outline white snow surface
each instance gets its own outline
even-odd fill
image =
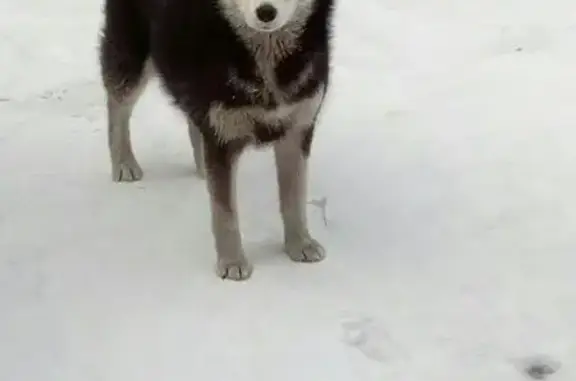
[[[133,118],[134,150],[146,174],[142,183],[112,184],[106,142],[105,111],[97,61],[97,35],[101,20],[101,3],[95,0],[0,0],[0,381],[249,381],[512,381],[528,379],[522,370],[533,358],[555,363],[551,381],[576,380],[576,5],[575,0],[339,0],[335,22],[333,83],[316,137],[311,161],[309,218],[313,234],[325,245],[329,258],[317,265],[294,264],[281,252],[282,232],[278,211],[274,167],[270,151],[249,152],[242,159],[239,177],[240,217],[246,251],[256,268],[251,280],[241,283],[221,281],[214,275],[214,252],[205,184],[196,176],[184,121],[154,82],[140,103]],[[326,199],[327,225],[314,200]]]

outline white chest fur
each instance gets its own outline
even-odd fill
[[[211,107],[208,115],[210,124],[215,128],[219,137],[225,141],[237,139],[254,139],[254,129],[256,123],[261,123],[266,125],[270,128],[286,128],[286,127],[298,129],[310,126],[313,122],[324,98],[324,88],[320,87],[316,93],[309,98],[305,98],[297,102],[286,104],[279,104],[276,108],[270,109],[259,106],[246,106],[235,108],[228,108],[216,101]]]
[[[276,80],[275,70],[279,62],[297,49],[295,42],[299,33],[298,24],[277,33],[268,34],[255,32],[245,28],[240,27],[236,30],[253,55],[256,65],[256,73],[263,81],[258,87],[239,78],[234,72],[230,72],[229,85],[233,88],[251,97],[255,100],[259,99],[263,101],[263,105],[259,107],[256,101],[254,105],[232,108],[228,108],[219,102],[215,102],[211,105],[208,116],[210,124],[217,130],[217,136],[226,141],[241,138],[254,139],[254,128],[256,123],[262,123],[272,128],[304,128],[309,126],[314,120],[324,98],[324,87],[320,86],[316,92],[309,97],[301,99],[295,102],[289,101],[310,79],[313,74],[313,62],[309,62],[304,68],[287,86],[279,87]],[[263,106],[270,103],[279,105],[271,109]]]

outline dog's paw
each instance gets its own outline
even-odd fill
[[[232,280],[237,281],[241,281],[249,279],[252,274],[253,270],[253,266],[248,262],[246,258],[242,257],[241,258],[227,259],[219,260],[217,264],[217,275],[222,279]]]
[[[133,160],[128,160],[124,162],[117,164],[113,164],[112,173],[112,177],[114,182],[133,182],[141,180],[143,176],[143,172],[141,168],[134,158]]]
[[[320,243],[311,237],[287,241],[285,245],[285,251],[290,258],[294,261],[312,263],[322,261],[326,255],[325,250]]]

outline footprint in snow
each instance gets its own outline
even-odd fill
[[[383,363],[389,363],[393,362],[406,353],[393,339],[382,324],[371,318],[363,317],[358,318],[347,318],[342,322],[343,336],[343,342],[348,345],[356,349],[366,357],[371,360]]]

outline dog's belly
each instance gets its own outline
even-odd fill
[[[213,103],[209,110],[208,117],[210,124],[215,130],[217,137],[224,141],[228,141],[240,139],[249,141],[255,144],[263,144],[272,142],[281,138],[291,129],[301,129],[311,126],[315,119],[324,97],[324,88],[320,87],[312,96],[289,104],[281,104],[274,108],[268,108],[261,106],[253,105],[230,108],[219,102]]]

